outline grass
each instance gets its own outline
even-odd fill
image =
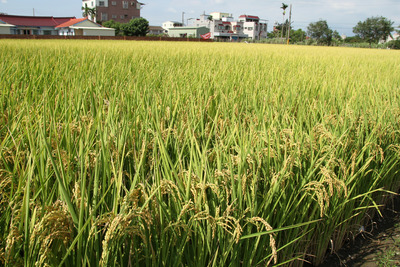
[[[361,225],[366,213],[376,211],[392,191],[399,190],[400,141],[399,126],[400,53],[392,51],[245,44],[91,41],[43,41],[1,40],[0,69],[0,152],[0,261],[6,265],[126,266],[130,265],[213,266],[301,265],[306,261],[317,264],[322,262],[327,251],[339,248],[349,233]]]

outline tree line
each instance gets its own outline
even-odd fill
[[[292,29],[290,23],[286,20],[284,23],[275,25],[273,31],[268,34],[268,38],[279,38],[279,36],[287,36],[286,32],[290,30],[290,39],[291,43],[297,43],[301,42],[314,43],[318,45],[335,45],[343,42],[350,43],[368,43],[370,48],[373,44],[377,44],[381,41],[386,41],[390,37],[394,39],[392,34],[395,30],[394,26],[394,22],[382,16],[370,17],[363,21],[359,21],[353,28],[354,37],[347,37],[344,41],[337,31],[330,28],[326,20],[320,20],[309,24],[306,32],[301,29],[295,30]],[[390,47],[400,49],[400,40],[398,39],[391,42],[391,46]],[[400,34],[400,28],[396,32]]]

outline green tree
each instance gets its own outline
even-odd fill
[[[311,38],[312,38],[316,40],[317,44],[322,45],[320,44],[331,45],[332,40],[333,36],[333,31],[329,27],[326,20],[319,20],[319,21],[312,23],[311,22],[307,28],[308,34]]]
[[[296,29],[298,30],[292,30],[291,29],[290,36],[291,43],[295,43],[302,42],[306,40],[306,32],[301,29]]]
[[[387,43],[387,47],[391,49],[395,49],[399,50],[400,48],[400,40],[393,40]]]
[[[287,19],[282,25],[281,23],[275,24],[273,34],[274,34],[274,38],[278,38],[283,36],[287,36],[287,31],[289,28],[289,22]]]
[[[351,37],[346,37],[346,39],[344,41],[347,43],[361,43],[364,41],[358,36],[349,36]]]
[[[338,32],[339,31],[334,30],[336,31],[333,31],[332,35],[333,39],[336,39],[338,41],[342,41],[342,38]]]
[[[395,31],[393,26],[394,22],[386,18],[381,16],[382,17],[371,17],[366,19],[365,21],[361,21],[353,28],[353,32],[359,37],[370,44],[370,48],[372,43],[377,43],[381,40],[386,40],[390,36],[392,31]]]
[[[82,13],[83,17],[89,17],[90,19],[94,19],[96,16],[96,8],[89,8],[87,4],[85,4],[85,6],[80,9],[82,9]]]
[[[149,23],[146,19],[142,18],[136,18],[131,20],[127,23],[122,25],[121,29],[122,29],[124,35],[129,36],[146,36],[149,30]]]
[[[284,3],[282,3],[282,5],[281,9],[283,9],[283,23],[281,24],[283,28],[285,27],[285,18],[286,10],[288,6],[289,5],[287,5]],[[281,34],[281,38],[283,38],[283,31],[284,29],[282,29]]]
[[[115,29],[115,35],[121,35],[122,31],[122,24],[119,22],[117,22],[113,20],[108,20],[110,21],[107,21],[102,24],[104,27],[113,28]]]

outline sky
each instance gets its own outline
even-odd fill
[[[359,21],[364,21],[366,18],[374,16],[383,16],[395,22],[394,27],[400,27],[400,0],[298,0],[286,1],[283,2],[288,5],[292,4],[292,14],[293,28],[306,30],[309,23],[317,21],[321,19],[326,20],[330,28],[348,36],[353,36],[352,29]],[[141,0],[145,5],[140,14],[150,22],[150,25],[161,26],[164,21],[182,21],[182,14],[184,11],[184,16],[185,24],[189,18],[197,18],[204,13],[218,12],[231,13],[235,19],[244,14],[258,16],[263,19],[268,20],[268,31],[272,30],[272,27],[275,22],[281,23],[283,19],[282,11],[280,8],[282,5],[282,0]],[[0,11],[12,15],[32,15],[34,10],[36,16],[71,16],[82,17],[81,8],[81,0],[0,0]],[[288,17],[288,7],[286,17]]]

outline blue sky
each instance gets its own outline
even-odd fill
[[[358,22],[372,16],[383,16],[388,18],[395,22],[395,27],[400,26],[400,0],[300,0],[284,1],[284,3],[293,5],[292,19],[294,29],[301,28],[305,30],[310,22],[314,22],[323,19],[327,20],[329,26],[341,34],[345,34],[349,36],[353,35],[352,29]],[[208,13],[220,11],[221,12],[232,13],[235,18],[243,14],[256,15],[264,19],[269,20],[269,30],[271,30],[274,22],[282,22],[282,13],[280,7],[282,4],[282,0],[140,0],[147,5],[143,7],[141,15],[149,21],[151,25],[160,25],[165,21],[169,20],[182,21],[182,12],[185,12],[185,21],[190,18],[196,18],[204,12]],[[36,16],[45,16],[49,15],[58,16],[72,16],[81,17],[81,0],[0,0],[0,12],[18,15],[32,15],[34,7]]]

